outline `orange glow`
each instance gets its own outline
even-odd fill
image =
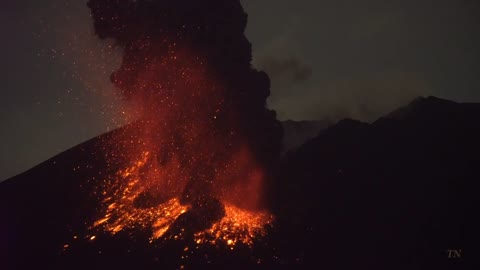
[[[264,228],[266,224],[272,223],[273,217],[266,212],[253,212],[241,209],[229,204],[225,204],[225,216],[220,221],[216,223],[209,229],[195,234],[195,242],[198,244],[205,243],[216,244],[219,242],[223,242],[230,246],[234,246],[235,244],[240,243],[247,245],[252,245],[256,237],[261,236],[265,233]]]
[[[153,233],[150,238],[154,240],[162,237],[179,216],[189,210],[189,206],[181,204],[178,198],[174,197],[169,199],[164,202],[152,207],[141,208],[135,207],[134,203],[137,198],[146,190],[147,186],[141,184],[141,171],[148,168],[149,152],[142,152],[140,160],[134,162],[131,166],[119,171],[116,175],[118,181],[123,182],[122,189],[112,189],[107,192],[103,201],[106,207],[104,215],[94,222],[92,228],[102,228],[111,234],[115,234],[127,228],[131,229],[138,228],[147,228],[152,229]],[[195,243],[200,244],[215,244],[223,242],[232,247],[239,243],[247,245],[252,245],[255,238],[264,234],[264,227],[272,222],[273,216],[265,211],[246,210],[236,206],[226,200],[222,200],[225,208],[225,215],[221,220],[213,224],[212,228],[199,232],[195,233],[194,238]],[[259,175],[253,172],[250,182],[257,182]],[[92,236],[89,240],[94,240],[96,236]],[[233,202],[237,199],[233,197]],[[175,235],[176,240],[179,236]]]
[[[115,234],[126,228],[132,228],[139,227],[144,228],[151,227],[154,231],[153,238],[159,238],[165,233],[178,216],[186,211],[188,207],[180,205],[178,199],[173,198],[155,207],[145,208],[138,208],[134,206],[134,201],[146,188],[140,185],[140,172],[147,162],[149,156],[149,152],[143,152],[140,160],[135,162],[132,166],[118,172],[116,176],[123,180],[127,180],[122,189],[114,190],[112,196],[106,197],[103,201],[107,206],[105,215],[94,223],[93,227],[101,226],[110,233]]]

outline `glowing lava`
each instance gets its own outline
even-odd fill
[[[241,243],[247,245],[252,245],[256,237],[264,235],[266,225],[272,222],[273,218],[268,212],[255,212],[247,211],[230,204],[225,204],[225,216],[220,221],[215,223],[212,227],[204,231],[195,234],[195,242],[198,244],[206,243],[215,244],[219,242],[224,242],[229,246],[233,246],[238,243]]]
[[[151,152],[146,151],[141,153],[141,158],[126,168],[118,171],[114,178],[105,183],[103,195],[104,215],[94,222],[92,228],[100,228],[114,235],[126,229],[152,230],[150,242],[163,237],[180,215],[190,210],[190,206],[181,204],[178,197],[167,198],[157,205],[149,207],[140,207],[135,203],[147,191],[147,187],[142,180],[142,170],[149,169],[148,165],[151,157]],[[273,216],[266,211],[256,211],[239,208],[230,202],[224,201],[225,214],[221,219],[208,228],[195,233],[194,240],[196,244],[216,244],[222,242],[232,248],[237,244],[252,245],[255,238],[264,235],[266,226],[272,222]],[[183,238],[182,233],[173,236],[174,239]]]
[[[98,227],[100,226],[110,233],[115,234],[125,229],[150,228],[154,230],[153,238],[161,237],[168,229],[178,216],[186,211],[187,207],[181,205],[177,198],[172,198],[156,207],[142,208],[135,207],[135,200],[144,191],[145,187],[141,185],[140,172],[146,165],[150,155],[150,152],[143,152],[141,159],[136,162],[126,169],[119,171],[116,175],[117,179],[113,179],[114,183],[124,182],[119,186],[115,185],[111,186],[105,186],[103,204],[106,206],[105,215],[94,223],[93,227]]]

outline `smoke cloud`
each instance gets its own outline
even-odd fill
[[[235,193],[251,193],[258,202],[258,179],[264,177],[264,172],[259,172],[257,167],[268,168],[280,153],[282,130],[274,111],[266,109],[266,100],[270,93],[269,77],[265,73],[253,69],[251,65],[251,45],[244,35],[247,20],[247,16],[238,0],[208,0],[204,1],[190,0],[173,1],[159,0],[155,1],[139,0],[90,0],[88,4],[94,19],[95,32],[101,39],[112,39],[124,51],[121,67],[111,75],[111,81],[131,103],[136,104],[134,112],[150,126],[148,130],[150,144],[154,143],[160,165],[181,164],[170,168],[182,167],[182,171],[175,174],[178,184],[169,190],[182,189],[182,199],[189,203],[205,196],[212,196],[216,198],[235,197]]]

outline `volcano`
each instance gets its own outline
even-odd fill
[[[119,108],[127,119],[137,119],[133,123],[77,146],[2,184],[0,191],[2,221],[0,225],[2,244],[2,268],[13,269],[37,268],[46,269],[127,269],[181,269],[213,266],[243,269],[259,266],[265,268],[322,266],[328,269],[351,269],[355,267],[374,269],[440,269],[456,260],[441,264],[440,253],[461,254],[463,249],[475,250],[469,236],[474,236],[475,221],[472,217],[479,202],[472,193],[478,186],[477,155],[479,148],[478,104],[460,104],[431,97],[423,98],[370,124],[347,119],[323,130],[314,122],[306,130],[293,125],[299,133],[286,141],[310,140],[296,149],[288,151],[282,160],[282,125],[266,104],[270,91],[268,74],[253,68],[251,46],[244,34],[247,18],[239,0],[89,0],[87,4],[91,12],[96,36],[100,39],[110,39],[123,53],[120,66],[109,77],[127,106]]]
[[[131,206],[141,218],[145,211],[159,212],[173,220],[165,231],[157,231],[166,220],[157,217],[154,223],[143,219],[145,226],[123,226],[124,218],[114,219],[117,223],[104,222],[110,204],[104,204],[103,180],[126,172],[124,165],[115,166],[109,161],[110,150],[104,144],[139,128],[140,121],[80,144],[24,173],[0,183],[2,269],[25,269],[33,265],[38,269],[132,268],[149,269],[170,269],[207,267],[250,268],[256,266],[272,269],[291,267],[306,269],[313,265],[330,269],[349,269],[356,267],[375,269],[473,269],[478,262],[478,221],[479,201],[477,196],[479,172],[480,105],[459,103],[431,97],[417,99],[410,104],[391,113],[371,124],[346,119],[330,127],[285,156],[275,184],[270,187],[270,211],[275,219],[212,199],[205,199],[206,206],[190,212],[189,206],[171,197],[148,199],[151,195],[138,193]],[[230,235],[221,233],[228,223],[226,217],[248,220],[249,227],[237,231],[226,228]],[[463,257],[454,259],[448,257],[448,250],[462,250]],[[217,241],[216,232],[222,238],[226,236],[225,241]],[[245,238],[250,233],[256,238]]]
[[[128,168],[121,163],[113,164],[111,156],[115,155],[107,145],[111,142],[118,142],[118,138],[139,130],[146,123],[139,121],[81,144],[47,161],[24,173],[1,183],[2,213],[9,218],[2,221],[2,252],[7,269],[25,268],[33,262],[41,268],[82,268],[94,264],[109,267],[116,265],[121,268],[127,265],[149,267],[167,264],[174,268],[182,266],[183,258],[201,256],[189,259],[204,264],[215,260],[216,248],[233,255],[238,251],[251,263],[258,259],[252,255],[253,239],[257,236],[265,235],[273,216],[268,212],[242,208],[214,197],[203,197],[190,204],[180,201],[174,189],[169,195],[159,196],[156,190],[134,185],[149,175],[152,169],[144,166],[150,162],[162,163],[157,158],[152,162],[146,152]],[[124,252],[129,255],[127,260],[111,261]],[[110,259],[98,261],[97,256]],[[27,261],[21,260],[22,256],[32,259]],[[118,176],[126,183],[118,183]],[[89,262],[86,266],[82,262],[87,258]],[[106,197],[108,193],[119,198]],[[110,185],[109,180],[119,185]],[[212,257],[204,257],[210,253]]]

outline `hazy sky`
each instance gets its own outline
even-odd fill
[[[280,119],[333,119],[351,117],[369,121],[407,102],[417,95],[434,95],[458,101],[480,101],[480,17],[480,5],[477,0],[391,0],[243,0],[249,19],[247,34],[253,45],[254,65],[269,72],[272,82],[272,94],[268,104],[277,111]],[[54,155],[120,124],[115,118],[120,101],[109,83],[109,74],[119,63],[119,51],[105,50],[110,44],[101,43],[93,35],[89,12],[85,5],[86,0],[31,0],[3,2],[0,11],[0,26],[3,36],[0,46],[2,61],[0,76],[1,87],[0,180],[21,172]]]
[[[327,117],[336,118],[349,116],[366,120],[372,120],[395,107],[403,105],[414,96],[429,94],[460,101],[480,101],[480,27],[480,3],[475,0],[392,0],[345,0],[295,1],[284,0],[266,1],[243,0],[244,5],[250,15],[248,35],[253,42],[255,63],[268,71],[273,83],[270,105],[278,111],[280,118],[315,119]]]

